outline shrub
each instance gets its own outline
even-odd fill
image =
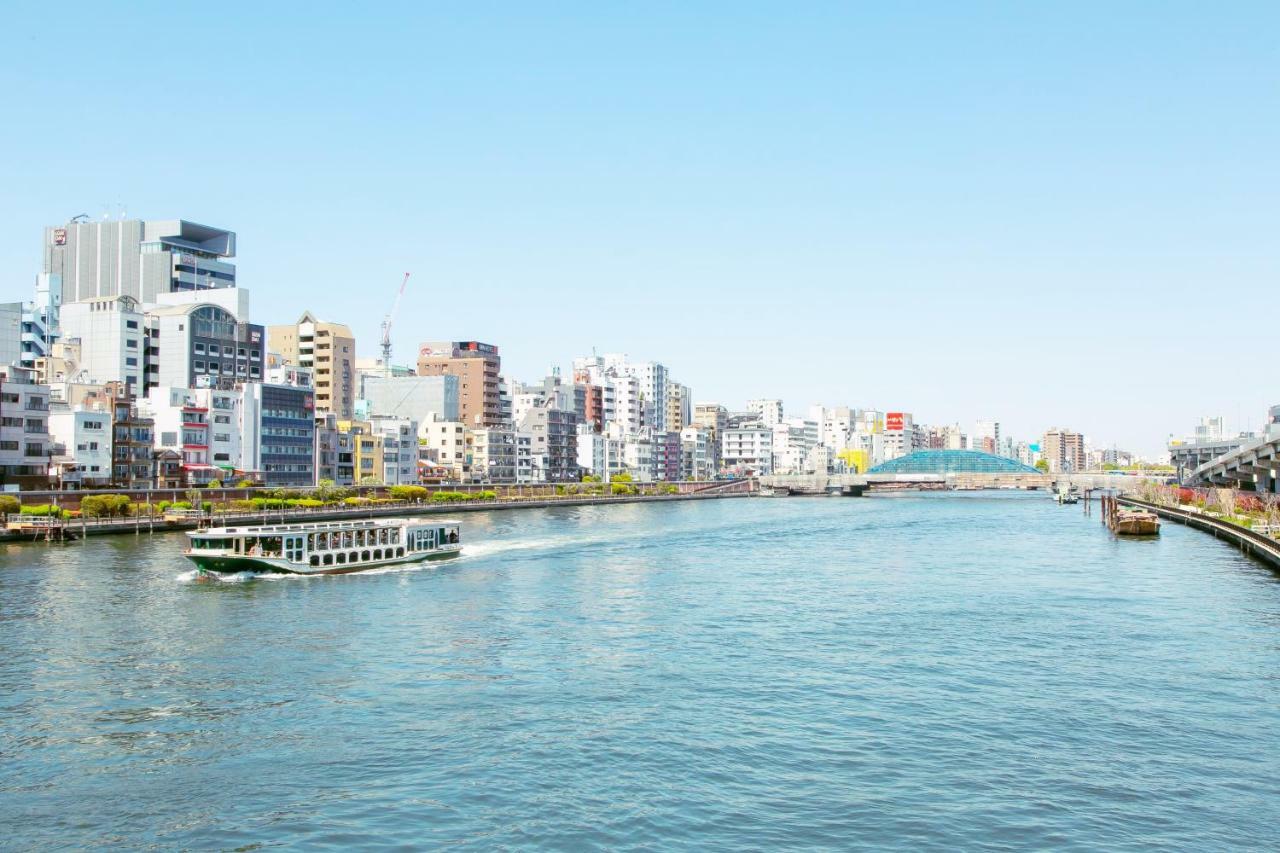
[[[316,499],[302,498],[304,499],[288,500],[289,505],[307,509],[323,507],[325,502]]]
[[[478,500],[487,501],[497,500],[497,495],[496,491],[486,490],[481,492],[476,496]]]
[[[129,516],[131,505],[127,496],[115,494],[102,494],[100,495],[90,495],[81,499],[80,508],[83,515],[90,517],[104,518]]]
[[[177,501],[170,504],[170,508],[177,510],[187,510],[192,508],[192,504],[187,501]]]
[[[223,487],[221,480],[217,479],[213,479],[207,483],[206,488],[215,489],[219,489]]]
[[[63,511],[61,507],[45,504],[38,505],[22,506],[20,510],[21,515],[44,517],[62,517]]]
[[[677,486],[673,485],[664,485],[661,489],[662,494],[678,494],[680,490]]]
[[[361,497],[345,497],[341,502],[347,506],[366,506],[370,504],[370,499]]]
[[[249,488],[254,486],[254,482],[251,480],[246,478],[241,480],[237,483],[237,487],[242,488]]]
[[[466,493],[454,491],[438,491],[431,494],[431,501],[435,503],[448,503],[463,502],[469,500],[470,496]]]
[[[165,510],[171,506],[170,502],[166,500],[160,500],[155,506],[157,511],[161,514],[163,514]]]
[[[636,493],[635,488],[627,483],[623,482],[624,483],[611,483],[611,491],[612,495],[631,495]]]
[[[428,491],[425,487],[414,485],[396,485],[390,487],[389,492],[390,497],[396,500],[415,502],[420,502],[427,499],[428,495]]]
[[[10,495],[0,495],[0,515],[16,514],[20,513],[21,504],[20,500]]]

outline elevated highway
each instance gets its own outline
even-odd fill
[[[1203,484],[1225,486],[1274,493],[1280,490],[1280,433],[1269,437],[1255,440],[1198,466],[1182,481],[1190,485]]]

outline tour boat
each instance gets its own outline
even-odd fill
[[[184,553],[202,574],[257,572],[305,574],[338,574],[453,557],[460,553],[460,522],[451,520],[391,518],[327,522],[212,528],[189,532],[190,546]]]

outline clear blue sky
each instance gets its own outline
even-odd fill
[[[817,401],[907,410],[932,423],[997,416],[1012,433],[1029,437],[1054,424],[1086,430],[1097,442],[1153,451],[1203,413],[1254,425],[1280,396],[1275,367],[1280,143],[1280,6],[1274,3],[802,4],[713,3],[583,4],[164,4],[7,4],[0,34],[0,299],[30,298],[42,226],[123,203],[131,217],[192,219],[238,232],[240,274],[260,323],[291,321],[305,309],[351,324],[369,355],[403,270],[414,274],[394,338],[398,359],[409,360],[418,340],[476,338],[501,345],[509,372],[529,380],[593,347],[663,360],[702,398],[738,405],[751,396],[781,396],[794,411]]]

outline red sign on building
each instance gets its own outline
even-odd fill
[[[885,427],[886,431],[902,431],[904,428],[904,413],[900,412],[886,412]]]

